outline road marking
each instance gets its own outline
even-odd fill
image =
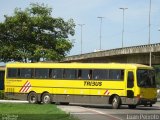
[[[87,110],[98,113],[99,114],[111,117],[112,118],[119,120],[123,120],[119,118],[109,114],[107,114],[103,112],[96,110],[87,108],[81,107],[83,109]]]
[[[75,113],[75,115],[80,114],[82,115],[91,114],[91,115],[95,113],[91,112],[87,112],[83,113],[79,112],[71,112],[69,113],[74,115]]]
[[[80,114],[83,115],[81,114],[85,115],[89,114],[87,115],[95,115],[95,114],[99,115],[97,114],[102,115],[106,117],[109,117],[109,119],[116,120],[123,120],[119,118],[109,114],[107,114],[103,112],[96,110],[88,108],[82,107],[83,106],[78,106],[76,107],[80,109],[78,110],[72,110],[75,108],[72,108],[73,106],[61,106],[61,104],[58,108],[62,109],[67,112],[74,115]],[[71,107],[72,109],[69,108]],[[67,109],[65,108],[67,107]]]

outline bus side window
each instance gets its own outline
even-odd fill
[[[117,80],[115,81],[119,80],[117,81],[121,80],[124,80],[124,70],[118,69],[110,69],[109,72],[109,79],[112,80]]]
[[[92,79],[92,70],[89,70],[88,77],[88,79]]]
[[[35,69],[35,78],[49,78],[49,69],[43,68],[39,68]]]
[[[75,69],[64,69],[63,76],[64,79],[76,79],[76,78],[77,74],[76,76],[77,70]]]
[[[52,78],[52,69],[49,69],[49,78]]]
[[[94,69],[93,72],[93,79],[98,80],[106,80],[108,77],[107,70],[105,69]]]
[[[21,68],[20,71],[20,77],[23,78],[32,78],[32,70],[34,69],[26,68]]]
[[[57,69],[52,69],[51,78],[56,79],[62,79],[63,77],[63,69],[55,68]]]
[[[88,80],[88,79],[92,79],[92,70],[88,69],[81,69],[81,79]]]
[[[78,77],[77,75],[78,79],[82,79],[82,70],[80,68],[78,71]]]
[[[19,76],[19,69],[17,68],[8,68],[7,73],[8,71],[7,76],[9,78],[18,78]]]

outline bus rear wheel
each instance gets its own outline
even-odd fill
[[[31,92],[30,94],[29,92],[28,99],[29,103],[30,103],[34,104],[38,102],[38,98],[36,93],[35,92]]]
[[[112,101],[112,108],[114,109],[118,109],[120,107],[121,101],[120,97],[116,95],[115,95]]]
[[[42,103],[47,104],[51,103],[51,97],[49,93],[44,93],[42,96]]]

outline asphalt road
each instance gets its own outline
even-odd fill
[[[62,109],[62,110],[67,112],[74,116],[75,117],[79,118],[81,120],[159,120],[160,118],[160,102],[159,102],[151,107],[138,106],[136,109],[128,109],[128,106],[121,106],[121,108],[119,109],[112,109],[111,106],[101,105],[82,105],[78,104],[62,105],[58,105],[58,108]]]
[[[151,107],[138,106],[136,109],[129,109],[128,106],[121,106],[121,108],[119,109],[112,109],[111,105],[94,105],[78,104],[61,105],[57,105],[57,107],[64,111],[81,120],[160,120],[160,102],[157,102],[156,104]],[[0,100],[0,103],[29,103],[26,101],[8,100],[7,100]]]

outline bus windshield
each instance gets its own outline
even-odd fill
[[[155,78],[155,74],[154,70],[140,69],[138,69],[137,72],[137,83],[139,87],[145,87],[152,88],[156,87]]]

